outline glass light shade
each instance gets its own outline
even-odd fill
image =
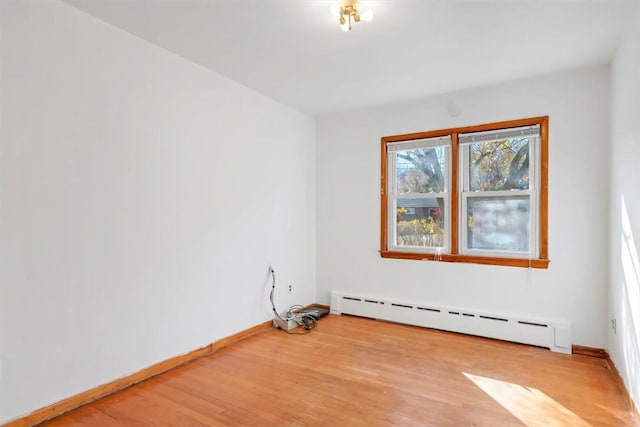
[[[345,23],[340,25],[341,29],[346,32],[348,32],[350,30],[349,25],[348,19]]]
[[[367,22],[371,22],[373,19],[374,15],[373,10],[369,9],[365,11],[360,15],[360,19]]]

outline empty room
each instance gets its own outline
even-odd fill
[[[307,426],[394,425],[441,426],[640,426],[640,0],[0,0],[0,426]]]

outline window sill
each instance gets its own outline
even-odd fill
[[[452,254],[441,254],[438,259],[439,262],[470,263],[489,265],[494,265],[529,268],[547,269],[550,261],[547,259],[533,259],[511,258],[487,257]],[[379,251],[382,258],[418,260],[429,260],[434,261],[437,257],[433,254],[409,252]]]

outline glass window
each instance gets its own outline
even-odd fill
[[[548,116],[490,124],[386,137],[382,137],[381,244],[381,256],[391,258],[422,259],[542,268],[548,267],[547,226],[547,202]]]
[[[469,145],[469,155],[470,191],[480,191],[522,189],[529,189],[529,138],[523,138],[507,140],[475,143]]]
[[[467,248],[474,250],[482,250],[516,252],[529,252],[530,216],[530,202],[527,196],[517,197],[468,197],[467,202]]]
[[[396,170],[397,194],[420,193],[437,193],[445,191],[445,147],[432,147],[401,151],[395,153],[396,159]]]
[[[387,245],[396,250],[433,252],[446,246],[448,242],[447,224],[448,198],[449,163],[450,137],[419,140],[389,145],[388,165],[392,178],[389,182],[387,205],[387,211],[396,213],[389,216]]]
[[[436,198],[410,199],[401,199],[397,200],[396,211],[396,246],[439,247],[445,247],[445,223],[443,214],[446,202],[444,197]]]

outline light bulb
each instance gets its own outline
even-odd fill
[[[348,32],[350,30],[349,25],[348,21],[347,23],[346,21],[345,23],[340,25],[340,26],[343,31]]]
[[[333,2],[331,5],[330,10],[331,14],[336,17],[340,15],[340,10],[341,8],[338,2]]]
[[[362,20],[366,22],[371,22],[374,16],[373,10],[369,9],[365,11],[360,15],[361,20]]]

